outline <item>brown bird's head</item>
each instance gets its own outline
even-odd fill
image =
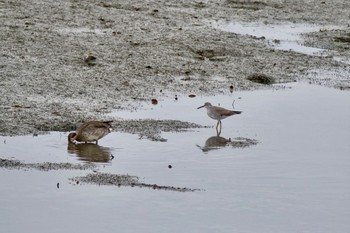
[[[75,133],[70,133],[68,136],[68,143],[74,143],[75,139],[76,141],[77,135],[76,133]]]

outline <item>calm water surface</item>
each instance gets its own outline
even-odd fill
[[[323,55],[326,49],[317,48],[304,45],[303,34],[314,32],[321,30],[328,30],[339,29],[339,27],[333,26],[324,26],[313,24],[282,22],[278,24],[266,24],[262,22],[243,22],[229,21],[220,20],[216,21],[209,21],[208,24],[220,30],[245,35],[253,36],[264,39],[268,45],[279,50],[292,51],[309,55]],[[344,59],[339,57],[340,60]]]
[[[227,147],[205,152],[201,150],[207,139],[216,135],[215,128],[195,129],[180,133],[161,133],[168,142],[154,142],[147,140],[140,140],[139,136],[115,132],[100,140],[98,147],[80,148],[68,148],[66,141],[67,132],[52,132],[46,135],[13,137],[0,137],[0,154],[2,158],[12,158],[27,162],[66,162],[77,163],[98,162],[100,172],[137,175],[143,182],[203,189],[203,191],[184,193],[138,188],[71,184],[68,178],[84,175],[92,171],[51,171],[47,172],[0,169],[0,226],[1,232],[209,232],[254,232],[258,233],[285,232],[350,232],[350,156],[350,92],[300,83],[286,84],[286,89],[249,92],[235,92],[217,96],[189,98],[185,96],[179,96],[179,100],[165,99],[157,105],[144,105],[141,110],[134,112],[114,112],[115,116],[126,118],[176,119],[212,126],[217,123],[208,117],[204,109],[195,109],[207,101],[231,109],[233,100],[235,109],[244,113],[223,120],[222,138],[242,137],[259,140],[258,145],[240,149]],[[109,154],[115,156],[111,161]]]

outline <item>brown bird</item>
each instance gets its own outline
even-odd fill
[[[214,106],[211,103],[207,102],[204,105],[197,108],[198,109],[205,107],[207,109],[207,113],[209,117],[218,121],[216,126],[217,134],[220,135],[222,126],[221,120],[233,115],[240,114],[241,114],[241,111],[234,111],[223,108],[222,107]],[[219,126],[219,131],[218,129]]]
[[[90,121],[82,124],[74,133],[70,133],[68,136],[68,142],[70,143],[74,143],[74,141],[83,142],[87,143],[88,142],[96,142],[96,144],[98,144],[98,140],[110,133],[112,131],[111,124],[112,121]]]

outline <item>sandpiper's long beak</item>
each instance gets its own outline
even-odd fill
[[[203,108],[205,105],[198,107],[197,109]]]

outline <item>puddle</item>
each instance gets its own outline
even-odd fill
[[[89,34],[104,35],[112,32],[112,30],[110,29],[98,29],[82,27],[81,28],[77,27],[75,28],[61,28],[57,29],[58,32],[62,34]]]
[[[289,51],[293,51],[309,55],[321,55],[327,50],[319,48],[310,47],[303,45],[304,41],[302,35],[303,34],[317,31],[321,29],[325,29],[323,26],[308,24],[282,23],[284,24],[265,24],[262,22],[251,22],[247,23],[239,22],[213,21],[208,22],[212,27],[228,32],[232,32],[237,34],[253,36],[259,38],[263,38],[269,46],[281,50]],[[336,27],[330,27],[326,29],[334,29]]]
[[[113,132],[99,141],[99,145],[83,148],[68,148],[66,132],[53,132],[39,136],[0,137],[0,154],[2,158],[13,158],[27,163],[48,162],[92,163],[96,158],[99,173],[126,174],[139,177],[141,182],[178,187],[187,187],[202,190],[193,192],[174,192],[135,187],[85,185],[72,183],[71,177],[83,177],[91,171],[79,170],[62,170],[45,172],[33,170],[28,171],[0,169],[1,221],[3,230],[7,232],[70,231],[75,228],[85,232],[97,232],[104,226],[104,231],[141,232],[187,231],[192,232],[286,232],[345,232],[349,229],[350,205],[349,165],[350,161],[350,110],[349,106],[350,92],[302,83],[293,83],[277,90],[243,91],[208,97],[190,97],[178,95],[178,100],[168,99],[159,101],[157,105],[144,104],[141,110],[130,112],[117,111],[113,115],[129,119],[145,118],[183,120],[210,126],[178,133],[162,132],[166,142],[156,142],[148,140],[140,140],[138,135]],[[207,116],[205,109],[195,109],[208,101],[226,108],[232,108],[233,99],[235,110],[243,110],[242,114],[222,120],[222,133],[218,139],[214,127],[216,122]],[[258,144],[246,147],[227,145],[230,139],[235,143],[257,140]],[[84,156],[86,149],[88,156]]]

